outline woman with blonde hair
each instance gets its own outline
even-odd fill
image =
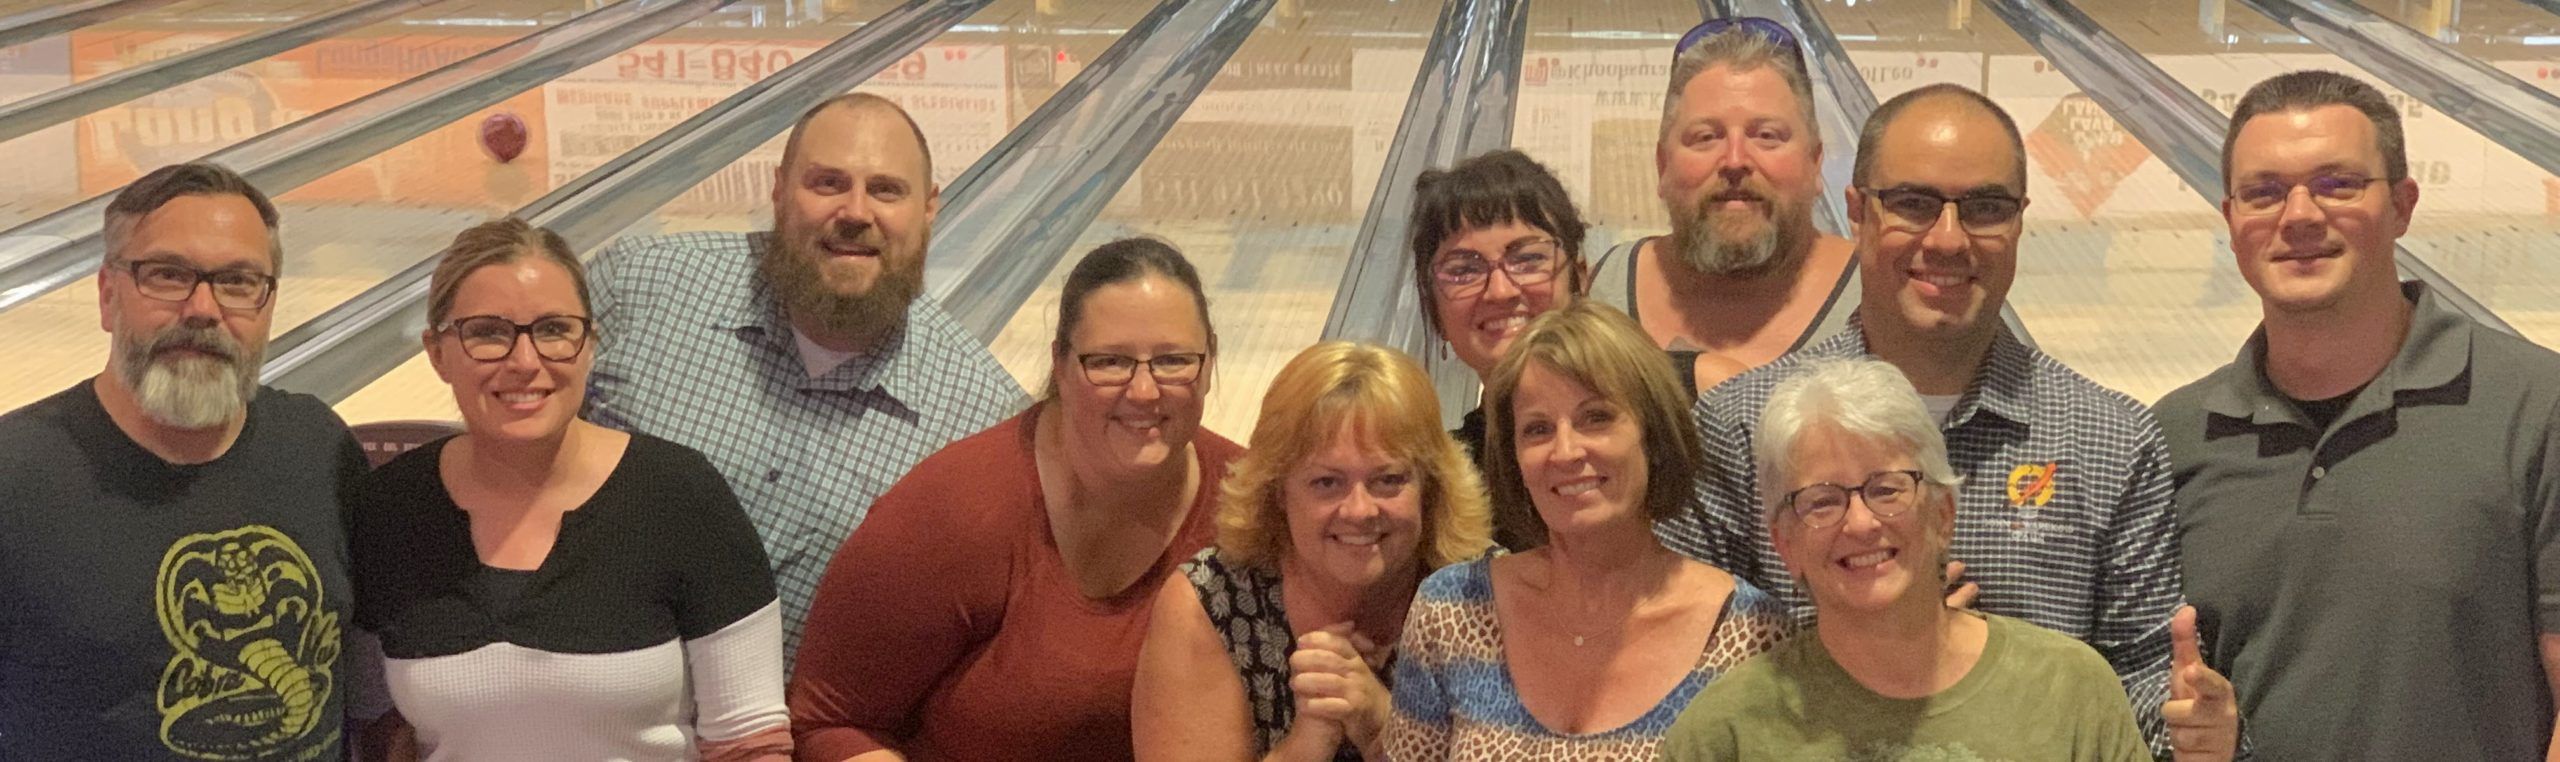
[[[1249,449],[1222,486],[1216,545],[1199,553],[1160,589],[1137,674],[1133,712],[1134,741],[1140,758],[1326,760],[1384,759],[1378,752],[1391,701],[1378,675],[1385,669],[1419,581],[1432,570],[1480,555],[1489,545],[1489,509],[1469,456],[1441,429],[1432,381],[1414,359],[1383,346],[1329,341],[1301,352],[1280,371],[1265,397]]]
[[[1650,760],[1673,720],[1699,691],[1731,666],[1778,643],[1792,628],[1787,608],[1749,583],[1664,548],[1653,525],[1688,505],[1703,444],[1687,411],[1690,394],[1633,319],[1595,302],[1575,302],[1532,319],[1490,374],[1485,395],[1487,480],[1493,501],[1534,519],[1549,542],[1532,550],[1451,565],[1432,574],[1417,592],[1394,671],[1394,717],[1387,748],[1394,760],[1517,759]]]

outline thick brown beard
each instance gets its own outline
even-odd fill
[[[922,267],[897,267],[892,259],[882,255],[882,269],[869,289],[857,294],[840,294],[831,290],[816,253],[800,251],[798,244],[778,234],[759,262],[759,270],[792,320],[807,321],[820,331],[837,336],[870,337],[884,335],[903,326],[909,305],[922,290]]]

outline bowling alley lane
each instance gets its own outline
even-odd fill
[[[659,38],[491,106],[292,190],[271,189],[282,214],[286,259],[271,331],[277,336],[439,249],[464,227],[515,208],[773,70],[763,58],[712,69],[710,51],[767,35],[751,23],[789,29],[806,39],[831,40],[885,9],[877,5],[847,16],[811,19],[785,12],[801,6],[792,0],[737,3]],[[524,3],[505,0],[448,0],[407,17],[448,22],[380,24],[357,36],[327,40],[143,100],[168,118],[118,119],[104,112],[79,121],[72,139],[53,149],[76,159],[31,182],[81,188],[74,201],[107,192],[158,165],[188,160],[569,19],[577,3]],[[0,409],[17,407],[57,391],[103,369],[109,340],[99,328],[94,277],[84,279],[0,314],[0,334],[11,337],[15,361],[0,367]],[[645,112],[604,115],[559,102],[565,94],[609,88],[620,82],[690,78],[695,91],[649,102]],[[482,125],[493,120],[526,124],[528,147],[511,161],[501,162],[480,144]],[[682,74],[669,69],[680,51],[706,62]],[[544,118],[555,106],[576,115],[562,125]],[[183,20],[156,21],[172,35],[188,29]],[[162,128],[182,120],[202,128],[189,133]]]
[[[2400,243],[2530,338],[2548,346],[2560,343],[2560,257],[2553,257],[2553,242],[2560,239],[2560,180],[2502,145],[2235,0],[2121,0],[2114,3],[2081,5],[2095,20],[2225,114],[2250,85],[2282,71],[2317,68],[2343,72],[2374,83],[2401,109],[2411,173],[2420,183],[2421,197],[2409,232]],[[2552,44],[2560,42],[2560,17],[2512,0],[2445,0],[2404,3],[2366,1],[2366,8],[2449,44],[2457,52],[2486,63],[2547,92],[2560,91]],[[2216,235],[2215,283],[2206,296],[2255,302],[2231,263],[2224,235]]]
[[[1144,234],[1168,241],[1198,266],[1218,331],[1220,358],[1204,421],[1209,428],[1239,441],[1249,437],[1262,392],[1284,361],[1317,340],[1418,69],[1441,5],[1423,2],[1384,4],[1354,0],[1303,0],[1277,3],[1072,247],[991,345],[996,357],[1030,389],[1038,389],[1051,365],[1047,348],[1054,335],[1059,285],[1078,256],[1106,242]]]
[[[899,100],[927,133],[935,155],[936,183],[949,184],[1148,11],[1149,3],[998,0],[856,88]],[[674,125],[747,83],[747,79],[675,73],[677,54],[786,65],[859,28],[858,23],[896,6],[888,3],[863,3],[859,14],[832,17],[816,25],[750,24],[697,33],[692,47],[654,43],[619,59],[567,76],[543,88],[545,125],[534,142],[548,156],[550,181],[569,179]],[[623,232],[622,236],[708,230],[759,230],[771,226],[770,189],[783,141],[779,135],[700,182]],[[340,414],[351,421],[455,417],[452,395],[420,355],[338,404]],[[467,225],[506,210],[493,208],[483,211],[462,210],[416,226],[430,252]],[[685,103],[685,108],[620,109],[608,103]],[[487,163],[467,149],[455,149],[462,159]],[[637,55],[636,69],[622,64]],[[666,72],[652,69],[663,59]]]

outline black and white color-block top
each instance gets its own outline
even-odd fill
[[[636,433],[614,471],[587,502],[564,515],[558,538],[539,568],[523,572],[485,566],[473,548],[468,520],[438,476],[445,439],[407,453],[373,473],[359,497],[350,531],[359,625],[381,636],[390,695],[430,760],[686,759],[777,743],[788,749],[779,606],[759,538],[718,472],[697,452],[664,440]]]

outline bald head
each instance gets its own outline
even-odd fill
[[[1857,154],[1853,166],[1852,185],[1872,188],[1877,165],[1890,153],[1898,159],[1920,158],[1904,154],[1923,152],[1954,157],[1977,157],[2008,162],[2011,194],[2025,197],[2027,184],[2022,136],[2011,117],[1992,100],[1973,90],[1953,84],[1933,84],[1898,95],[1878,107],[1862,127]],[[1985,150],[1984,141],[1998,141],[2000,150]]]
[[[926,137],[912,117],[897,103],[878,95],[862,92],[853,92],[831,98],[805,111],[794,124],[787,140],[781,165],[786,172],[801,155],[803,142],[807,138],[811,123],[822,117],[843,117],[858,120],[895,118],[903,123],[914,140],[913,150],[922,167],[922,175],[929,184],[933,176],[931,155]]]

